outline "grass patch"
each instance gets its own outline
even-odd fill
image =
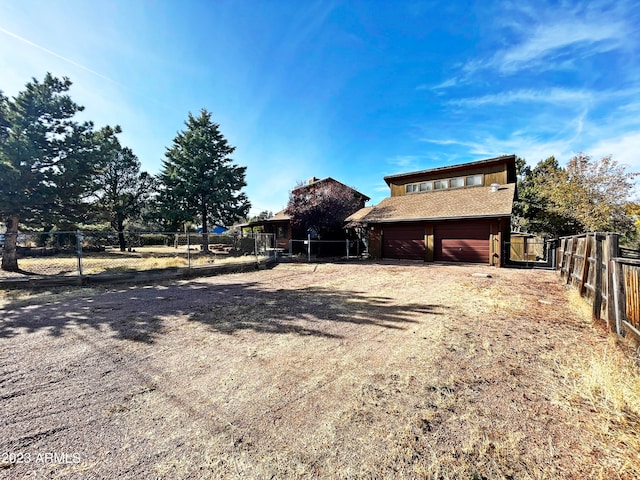
[[[640,374],[638,358],[631,356],[626,348],[621,348],[621,342],[611,336],[609,344],[595,352],[587,358],[579,359],[574,363],[561,365],[560,370],[566,383],[570,389],[570,395],[560,401],[571,412],[576,413],[583,412],[586,408],[594,417],[585,423],[591,431],[601,439],[602,443],[609,446],[607,454],[619,464],[619,478],[640,478],[640,462],[636,454],[634,459],[630,452],[640,452]]]

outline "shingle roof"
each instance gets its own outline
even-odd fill
[[[355,212],[349,216],[345,220],[345,227],[350,228],[355,227],[362,223],[361,219],[367,215],[374,207],[370,206],[368,207],[364,207]]]
[[[498,191],[493,192],[491,187],[473,187],[457,189],[433,191],[386,198],[363,217],[362,222],[371,223],[428,220],[438,220],[468,218],[498,217],[511,215],[516,185],[512,184],[499,185]]]
[[[290,216],[286,214],[284,209],[276,213],[269,219],[268,220],[274,221],[278,221],[289,220]]]
[[[310,183],[304,184],[298,187],[293,189],[292,192],[294,192],[308,188],[312,186],[316,186],[321,183],[331,183],[331,182],[339,184],[345,187],[350,189],[358,195],[365,199],[365,201],[369,201],[371,199],[366,195],[343,183],[336,180],[331,177],[327,177],[323,179],[317,179],[314,177]]]

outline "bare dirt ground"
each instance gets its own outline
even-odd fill
[[[0,296],[0,478],[267,478],[422,478],[445,479],[640,478],[637,438],[640,430],[640,411],[624,404],[607,417],[601,407],[610,402],[581,387],[592,358],[619,358],[622,348],[596,327],[552,272],[414,263],[353,263],[347,264],[281,264],[270,270],[146,286],[133,286]],[[490,273],[492,278],[477,277],[473,273]]]

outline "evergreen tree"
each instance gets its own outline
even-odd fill
[[[93,180],[103,164],[94,137],[92,122],[79,123],[72,118],[83,109],[66,94],[72,84],[68,78],[57,79],[48,73],[42,82],[35,79],[26,84],[26,89],[11,100],[0,94],[0,213],[6,222],[7,231],[2,261],[2,270],[17,271],[16,239],[19,224],[32,228],[49,229],[53,227],[68,228],[87,213],[90,198],[95,188]]]
[[[127,147],[122,147],[116,136],[120,131],[119,127],[114,128],[106,127],[101,129],[98,135],[106,160],[105,169],[97,176],[97,184],[99,188],[95,205],[98,209],[99,216],[108,220],[111,226],[118,234],[119,246],[121,251],[126,251],[126,245],[124,232],[125,222],[140,215],[142,211],[153,192],[154,177],[145,172],[140,171],[141,164],[135,154]]]
[[[193,221],[201,223],[203,235],[203,249],[208,249],[208,228],[216,224],[228,226],[247,215],[250,205],[246,195],[240,191],[245,185],[246,167],[238,167],[229,156],[236,150],[227,141],[220,131],[219,126],[211,121],[211,114],[204,109],[198,117],[189,114],[184,131],[178,133],[166,154],[159,180],[159,214],[166,225],[177,231],[182,224]]]

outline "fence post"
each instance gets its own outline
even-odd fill
[[[607,234],[606,238],[607,242],[606,280],[607,311],[607,325],[610,331],[614,330],[614,328],[616,317],[616,307],[614,297],[615,282],[612,264],[614,258],[618,257],[618,251],[619,247],[618,242],[619,238],[619,234]],[[624,288],[621,284],[618,288]]]
[[[77,267],[79,276],[81,279],[83,274],[82,269],[82,234],[80,230],[76,230],[77,248]]]
[[[595,268],[595,275],[594,296],[592,308],[592,313],[594,318],[601,319],[602,304],[603,294],[602,296],[603,288],[603,256],[604,254],[602,245],[603,239],[598,236],[598,234],[594,234],[595,249],[596,251],[595,256],[595,260],[593,268]],[[609,305],[608,299],[606,304]]]
[[[311,235],[312,234],[308,233],[308,237],[307,241],[308,249],[307,247],[308,253],[308,261],[310,264],[311,260]]]
[[[187,248],[187,255],[188,265],[188,269],[191,269],[190,247],[190,236],[188,231],[186,232]]]
[[[626,303],[624,281],[624,272],[623,265],[615,259],[611,259],[610,262],[613,273],[613,295],[610,296],[614,307],[615,315],[616,334],[623,336],[625,334],[623,320],[626,320],[626,308],[625,310]]]
[[[345,240],[346,244],[346,259],[349,260],[349,240],[347,239]]]
[[[278,248],[276,239],[274,233],[273,237],[274,251],[274,259],[275,263],[278,263]],[[266,243],[266,239],[268,239],[270,245],[271,243],[271,238],[272,238],[270,234],[267,234],[267,236],[265,240],[265,245]]]

